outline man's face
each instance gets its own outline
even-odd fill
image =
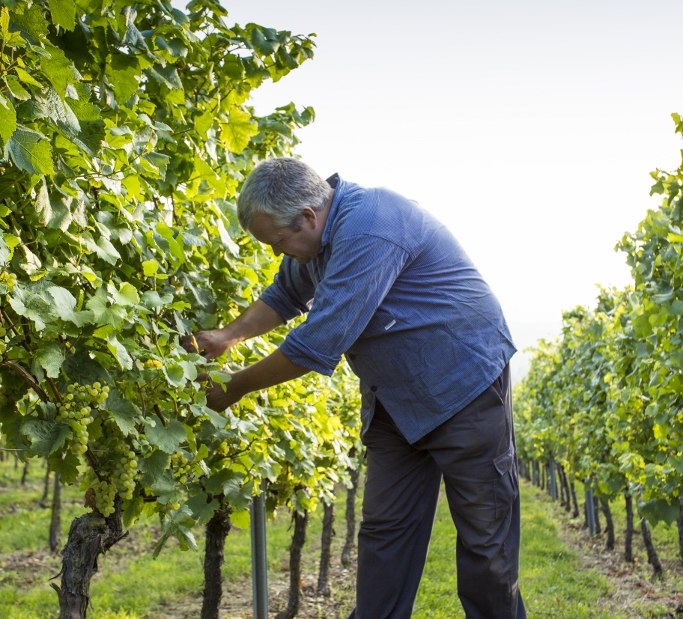
[[[305,207],[298,225],[290,227],[275,227],[271,216],[260,213],[254,214],[249,229],[252,235],[259,241],[270,246],[276,256],[284,254],[302,264],[309,262],[317,256],[320,250],[322,231],[322,223],[316,212]]]

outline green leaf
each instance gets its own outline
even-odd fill
[[[170,64],[162,65],[157,64],[146,70],[147,75],[151,76],[156,81],[165,86],[171,90],[183,90],[183,84],[174,66]]]
[[[0,234],[0,266],[4,266],[10,258],[11,252],[4,238],[4,234]]]
[[[164,367],[164,373],[168,381],[171,386],[182,386],[185,382],[185,373],[183,369],[180,365],[174,364],[170,364]]]
[[[164,473],[167,471],[170,464],[170,456],[166,453],[162,451],[155,451],[148,457],[141,461],[139,467],[142,473],[141,482],[144,486],[151,486],[161,479]]]
[[[78,348],[74,353],[69,355],[63,366],[63,370],[68,377],[70,381],[82,384],[92,383],[98,381],[104,384],[108,384],[112,383],[112,378],[99,362],[96,359],[90,350],[83,348]]]
[[[169,537],[173,536],[178,540],[179,546],[182,550],[195,549],[197,548],[196,540],[190,528],[187,526],[186,521],[191,519],[191,515],[187,506],[183,506],[169,518],[164,521],[163,526],[163,533],[153,552],[153,557],[156,558],[159,554]]]
[[[138,293],[134,286],[128,282],[123,282],[118,290],[113,290],[112,297],[115,303],[123,306],[136,305],[140,303],[140,298]]]
[[[145,291],[142,295],[141,299],[144,306],[149,309],[155,309],[160,307],[172,301],[174,295],[168,294],[162,297],[157,291]]]
[[[260,53],[266,55],[272,54],[276,49],[278,45],[278,41],[273,41],[266,37],[264,33],[268,33],[268,29],[261,29],[258,27],[254,27],[251,33],[251,42],[254,48]]]
[[[73,63],[67,58],[62,50],[57,47],[51,46],[45,46],[49,53],[49,57],[42,60],[41,65],[41,69],[61,98],[64,97],[69,83],[77,80],[75,69]]]
[[[47,37],[49,25],[47,20],[43,13],[43,6],[39,4],[33,4],[27,7],[25,5],[29,3],[19,3],[24,5],[24,10],[22,12],[14,11],[12,15],[12,22],[24,33],[36,40],[40,40]]]
[[[74,89],[78,92],[79,99],[67,97],[64,102],[68,105],[79,121],[80,131],[77,135],[69,135],[70,139],[79,144],[85,145],[90,152],[94,153],[98,152],[104,139],[105,134],[103,121],[98,107],[88,101],[89,94],[89,90],[87,90],[80,85]]]
[[[665,303],[673,298],[673,288],[669,287],[665,287],[658,293],[652,295],[652,298],[655,303]]]
[[[53,176],[54,172],[52,158],[52,150],[49,142],[40,133],[18,125],[7,144],[7,151],[14,164],[20,169],[32,174]]]
[[[217,429],[223,429],[227,424],[227,419],[222,415],[220,413],[206,407],[202,412],[202,415],[208,418],[209,422]]]
[[[650,501],[639,503],[638,507],[641,514],[653,525],[655,525],[660,522],[664,522],[670,525],[678,520],[680,508],[679,501],[675,500],[656,499]]]
[[[64,446],[67,437],[70,435],[71,431],[68,425],[56,422],[31,418],[25,421],[22,425],[22,433],[28,437],[31,442],[31,453],[37,456],[46,457],[59,450]]]
[[[140,163],[144,165],[145,169],[151,173],[153,177],[161,179],[165,178],[166,173],[170,160],[169,156],[155,152],[151,152],[143,155]]]
[[[205,138],[208,130],[214,122],[215,118],[215,114],[210,110],[205,110],[202,114],[195,118],[194,124],[195,128],[199,135]]]
[[[126,313],[125,309],[120,306],[109,306],[106,292],[103,287],[98,289],[96,293],[86,302],[86,307],[93,313],[93,317],[97,324],[104,325],[110,325],[114,327],[118,327],[125,317]]]
[[[52,322],[54,315],[51,304],[46,297],[34,288],[26,288],[15,286],[14,292],[13,296],[9,299],[9,303],[16,313],[32,321],[36,330],[42,331],[48,323]]]
[[[61,480],[66,484],[74,484],[79,478],[81,462],[79,456],[69,451],[66,454],[57,452],[51,455],[48,459],[50,469],[60,473]]]
[[[210,493],[220,495],[226,494],[226,490],[234,486],[239,485],[234,472],[229,469],[221,469],[212,472],[205,482],[205,487]]]
[[[14,98],[20,101],[25,101],[31,99],[31,94],[25,89],[17,77],[13,75],[9,75],[5,77],[5,82],[10,92]]]
[[[113,266],[122,257],[118,251],[108,239],[103,236],[101,236],[96,242],[94,246],[95,252],[98,256]]]
[[[112,417],[123,434],[127,437],[135,428],[135,424],[141,418],[141,413],[137,406],[125,398],[118,389],[113,388],[110,392],[106,404],[106,409],[111,413]]]
[[[75,307],[77,302],[75,297],[65,288],[57,286],[52,286],[47,289],[47,291],[54,301],[54,310],[61,320],[68,321],[72,320]]]
[[[89,137],[83,133],[82,128],[76,115],[67,102],[61,98],[55,88],[49,87],[40,94],[35,96],[32,102],[34,118],[47,118],[53,121],[59,127],[66,137],[91,155],[93,154],[87,142]]]
[[[52,17],[53,22],[58,26],[60,26],[66,30],[70,31],[74,30],[76,17],[76,8],[75,3],[71,0],[48,0],[48,4]]]
[[[43,178],[43,180],[39,185],[38,192],[35,203],[35,210],[40,222],[43,226],[47,226],[52,216],[52,211],[48,192],[46,184]]]
[[[55,230],[67,231],[73,219],[71,212],[63,196],[53,194],[50,199],[51,208],[52,212],[52,216],[46,227]]]
[[[139,48],[148,52],[148,48],[144,37],[137,27],[136,22],[137,12],[134,6],[124,6],[123,13],[125,19],[126,29],[123,40],[123,43],[131,48]]]
[[[112,335],[107,339],[107,347],[114,355],[123,370],[130,370],[133,366],[133,360],[125,346],[122,344],[116,336]]]
[[[91,311],[75,311],[77,301],[67,289],[56,286],[49,286],[47,292],[53,300],[52,310],[61,320],[71,322],[79,327],[92,322],[94,316]]]
[[[16,128],[17,124],[16,117],[16,112],[11,102],[0,93],[0,137],[5,144],[7,144]]]
[[[176,420],[171,420],[166,427],[157,420],[156,425],[148,425],[145,433],[150,443],[166,453],[170,454],[175,452],[178,448],[186,439],[186,432],[183,424]]]
[[[206,492],[201,492],[187,500],[187,505],[190,509],[197,520],[199,524],[205,524],[209,521],[220,504],[218,500],[214,498],[210,499]]]
[[[117,100],[120,105],[124,104],[138,91],[139,85],[138,79],[140,75],[140,70],[138,62],[135,57],[118,53],[114,53],[111,58],[105,69],[105,74],[113,90]]]
[[[49,343],[39,348],[36,354],[37,359],[40,364],[45,370],[48,377],[53,378],[57,378],[59,375],[61,367],[65,359],[64,353],[59,345],[55,343]]]

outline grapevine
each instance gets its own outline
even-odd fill
[[[88,438],[88,428],[94,420],[96,412],[105,404],[109,394],[109,386],[102,386],[98,381],[88,385],[81,385],[73,382],[67,386],[67,392],[58,406],[57,410],[56,421],[66,423],[71,430],[70,450],[78,456],[82,456],[87,452]]]

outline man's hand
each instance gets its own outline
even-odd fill
[[[194,352],[200,354],[208,359],[214,359],[222,354],[236,343],[228,334],[225,329],[212,329],[198,332],[182,338],[180,344],[189,352]]]
[[[241,398],[235,398],[230,389],[230,383],[228,383],[223,385],[216,383],[208,389],[206,393],[207,402],[207,406],[213,410],[219,412],[225,410]]]
[[[180,342],[185,350],[203,355],[206,359],[213,359],[219,356],[240,342],[247,339],[264,334],[283,324],[284,320],[271,308],[261,300],[257,300],[238,317],[233,321],[224,327],[217,329],[200,331],[191,335],[182,338]]]
[[[230,381],[223,385],[217,384],[211,384],[206,391],[207,401],[207,407],[217,411],[222,411],[238,401],[248,393],[256,391],[300,377],[307,373],[309,369],[297,365],[288,360],[278,349],[258,362],[229,375]],[[205,373],[198,376],[198,381],[205,381],[209,378]]]
[[[226,410],[230,406],[240,400],[244,393],[239,392],[238,381],[232,380],[234,375],[230,375],[231,380],[224,383],[220,383],[211,381],[207,373],[200,373],[197,377],[197,381],[206,384],[206,390],[207,406],[213,410],[218,412]]]

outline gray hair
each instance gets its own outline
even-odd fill
[[[248,176],[243,186],[237,202],[238,219],[243,229],[248,230],[254,214],[259,213],[270,216],[276,227],[292,227],[299,223],[303,208],[309,207],[316,211],[324,209],[333,188],[310,167],[301,161],[291,158],[274,158],[259,163]]]

